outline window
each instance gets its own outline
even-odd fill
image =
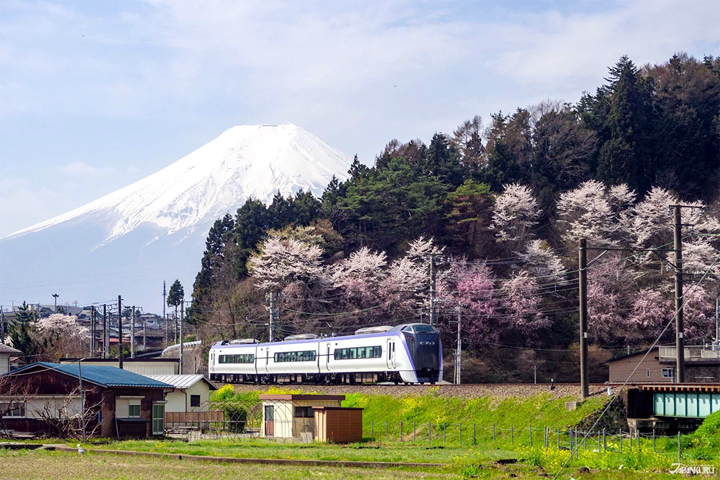
[[[190,398],[190,406],[193,407],[199,407],[200,405],[200,395],[191,395]]]
[[[650,378],[651,376],[650,370],[649,367],[646,371],[646,378]]]
[[[662,371],[662,378],[673,378],[673,368],[663,368]]]
[[[313,418],[314,416],[314,412],[312,407],[297,407],[296,405],[295,410],[295,415],[293,415],[297,418]]]
[[[11,401],[10,402],[0,403],[0,417],[25,417],[25,402]]]
[[[356,347],[335,349],[334,354],[334,360],[354,359],[381,358],[382,354],[382,347],[378,346],[373,346],[371,347]]]
[[[254,363],[255,359],[254,358],[254,354],[235,354],[231,355],[219,355],[219,364],[232,364],[243,363],[247,364],[250,363]]]
[[[316,357],[316,351],[312,350],[312,351],[285,352],[278,352],[274,354],[274,362],[296,362],[311,361],[315,361]]]
[[[140,416],[141,411],[141,407],[138,403],[137,405],[129,405],[128,416],[128,417],[133,418],[139,418]]]

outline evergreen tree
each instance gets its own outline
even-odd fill
[[[30,334],[35,328],[36,323],[38,319],[37,313],[31,310],[27,304],[23,302],[22,306],[18,308],[15,316],[15,320],[9,325],[9,334],[13,347],[23,352],[24,356],[29,357],[33,357],[38,351],[38,346]]]
[[[266,236],[267,232],[272,225],[272,218],[264,204],[260,200],[248,199],[242,207],[237,212],[233,234],[235,245],[237,247],[234,261],[235,269],[238,279],[247,277],[247,262],[253,253],[257,252],[257,247]]]
[[[175,306],[175,312],[176,318],[178,308],[184,300],[184,290],[179,280],[177,278],[170,288],[167,299],[167,306]],[[129,316],[129,311],[127,311],[127,312]]]

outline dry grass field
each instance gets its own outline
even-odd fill
[[[516,478],[521,480],[553,477],[539,469],[526,466],[512,466],[506,467],[489,464],[470,472],[459,470],[455,468],[424,470],[349,468],[232,464],[223,464],[162,458],[132,457],[126,456],[87,454],[81,456],[75,453],[24,450],[18,451],[0,451],[0,480],[65,480],[88,479],[131,480],[139,479],[160,480],[190,480],[209,479],[216,480],[243,479],[247,480],[266,479],[290,480],[312,478],[327,480],[344,479],[389,479],[394,480],[417,479],[451,479],[472,478],[493,479]],[[585,480],[637,480],[649,478],[668,479],[678,477],[670,475],[611,470],[580,474],[574,469],[567,469],[559,478],[565,479],[578,478]]]

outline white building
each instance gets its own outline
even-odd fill
[[[146,375],[150,378],[160,382],[170,384],[175,388],[174,391],[167,393],[166,398],[167,402],[165,408],[166,413],[179,412],[205,412],[209,410],[210,391],[217,388],[202,375],[198,374],[193,375]]]
[[[1,375],[10,371],[10,358],[22,355],[21,351],[16,349],[0,343],[0,375]]]

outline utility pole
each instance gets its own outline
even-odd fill
[[[143,334],[143,353],[147,352],[146,351],[146,326],[147,318],[143,319],[141,315]]]
[[[181,310],[179,327],[180,355],[180,359],[179,372],[182,376],[183,372],[183,359],[184,361],[183,350],[184,341],[183,334],[183,330],[184,308],[184,298],[181,298]]]
[[[91,358],[95,356],[96,346],[96,322],[95,307],[91,305],[91,327],[90,350],[90,356]]]
[[[720,342],[720,297],[716,297],[716,316],[715,320],[716,334],[715,342],[716,348],[717,349],[718,342]]]
[[[102,358],[106,359],[108,357],[109,347],[109,330],[107,314],[107,305],[103,303],[103,353]]]
[[[274,339],[274,321],[276,317],[276,304],[275,306],[276,298],[276,294],[273,290],[268,296],[269,304],[270,317],[269,318],[269,342],[272,342]]]
[[[458,325],[457,330],[457,343],[455,363],[455,383],[459,385],[461,382],[461,318],[461,307],[457,305],[456,309],[457,313],[457,321]]]
[[[684,383],[685,379],[684,348],[683,287],[682,262],[682,230],[681,209],[680,205],[673,205],[674,227],[675,272],[675,287],[676,339],[676,361],[677,383]]]
[[[6,330],[7,330],[5,322],[4,311],[4,307],[0,306],[0,343],[4,344],[6,335]]]
[[[581,238],[579,245],[579,307],[580,339],[580,359],[581,397],[583,400],[589,397],[589,389],[588,354],[588,336],[587,331],[588,327],[587,314],[587,249],[586,238]]]
[[[51,295],[54,297],[54,313],[57,313],[57,299],[59,296],[59,294],[55,294],[57,293]]]
[[[81,412],[81,420],[83,439],[84,443],[87,440],[86,435],[86,424],[84,415],[85,411],[84,404],[84,395],[82,379],[81,362],[84,359],[78,359],[78,373],[80,394]]]
[[[436,269],[435,254],[431,254],[430,269],[431,282],[430,287],[430,326],[434,325],[436,320],[435,315],[435,310],[436,278]]]
[[[130,357],[135,359],[135,327],[136,313],[135,306],[131,306],[131,326],[130,330],[131,334],[130,345]]]
[[[166,283],[167,282],[163,281],[163,318],[165,325],[165,346],[167,349],[169,342],[169,334],[168,323],[166,313]]]
[[[119,357],[118,355],[119,363],[119,368],[123,370],[123,350],[122,339],[123,335],[122,320],[122,300],[120,295],[118,295],[118,335]]]

